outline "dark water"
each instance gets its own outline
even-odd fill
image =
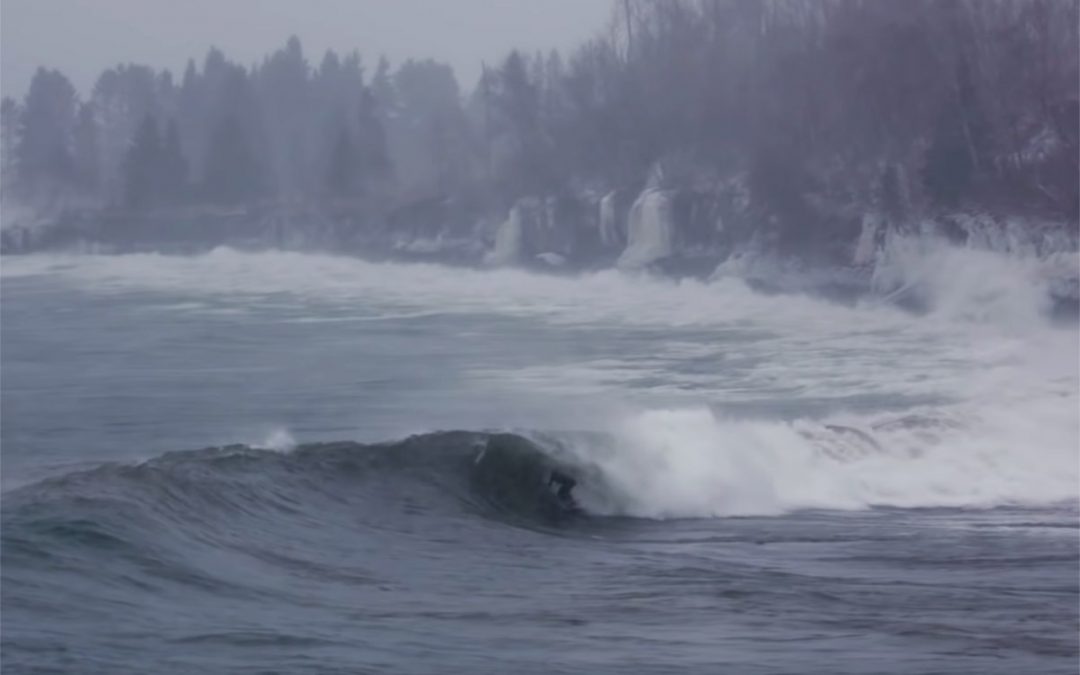
[[[1076,673],[1078,654],[1078,513],[1059,451],[1074,439],[1073,417],[1037,416],[1042,433],[1015,464],[981,439],[969,458],[962,439],[982,436],[943,413],[973,372],[951,350],[908,361],[909,379],[874,369],[905,344],[895,329],[826,351],[806,349],[784,382],[770,384],[768,352],[777,327],[760,318],[737,326],[679,325],[664,317],[628,328],[474,306],[458,314],[406,315],[379,321],[309,321],[340,318],[346,304],[321,304],[269,288],[256,302],[235,290],[200,294],[170,280],[168,291],[148,287],[143,275],[119,289],[51,274],[5,274],[3,293],[2,665],[4,672],[141,673],[565,672],[884,673]],[[825,381],[814,394],[792,388],[794,374],[826,373],[809,362],[832,359],[866,375],[861,380]],[[816,419],[845,414],[870,440],[788,421],[793,409]],[[677,410],[686,400],[703,398],[754,423],[721,425],[706,412]],[[655,409],[614,430],[598,419],[642,401]],[[689,348],[666,354],[658,345],[676,338],[686,344],[723,347],[726,361]],[[559,497],[552,472],[576,479],[571,498]],[[1066,372],[1055,393],[1075,391],[1075,380]],[[744,457],[726,446],[737,441],[754,451]],[[953,368],[923,389],[926,374]],[[1053,472],[1023,472],[1039,460]],[[869,312],[852,323],[884,320]]]

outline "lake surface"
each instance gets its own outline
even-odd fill
[[[684,283],[608,271],[572,277],[383,263],[312,254],[219,250],[202,256],[84,255],[5,257],[2,264],[2,655],[4,672],[143,673],[399,672],[548,673],[1076,673],[1078,655],[1078,331],[1044,319],[1038,280],[1016,261],[953,250],[939,274],[911,270],[930,311],[916,315],[870,299],[847,306],[799,295],[762,295],[733,279]]]

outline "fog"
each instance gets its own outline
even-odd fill
[[[1080,0],[3,0],[0,123],[0,324],[2,660],[4,673],[776,673],[1076,673],[1080,424]]]
[[[22,97],[37,66],[59,69],[69,76],[80,93],[87,94],[101,71],[116,64],[134,61],[180,74],[188,58],[204,54],[212,46],[219,46],[242,64],[255,63],[295,33],[313,54],[332,48],[342,52],[358,48],[371,63],[384,54],[394,63],[409,58],[431,58],[451,64],[462,83],[471,87],[480,73],[482,60],[495,61],[515,46],[526,51],[569,48],[588,37],[607,19],[610,7],[606,0],[453,0],[320,0],[314,4],[287,0],[195,0],[176,2],[168,0],[4,0],[0,16],[2,31],[2,87],[5,94]]]

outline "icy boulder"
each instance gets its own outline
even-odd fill
[[[619,202],[623,202],[623,195],[617,190],[613,190],[601,198],[599,205],[599,237],[602,248],[610,250],[618,250],[625,246],[626,242],[625,215],[625,206]]]
[[[534,259],[545,266],[552,268],[561,268],[566,266],[567,262],[566,258],[558,253],[549,252],[545,252],[536,255]]]
[[[540,201],[533,198],[524,198],[517,201],[510,210],[507,218],[496,230],[493,248],[485,257],[485,264],[496,266],[516,265],[526,257],[526,235],[529,230],[536,229],[545,212]]]
[[[883,232],[882,227],[883,222],[881,216],[872,212],[864,214],[862,219],[860,236],[855,246],[852,262],[855,266],[860,267],[871,265],[875,262],[880,236]]]
[[[650,188],[641,193],[630,209],[627,231],[627,246],[618,260],[617,266],[624,269],[639,269],[672,255],[674,251],[674,232],[673,191]]]
[[[497,227],[492,248],[485,257],[485,264],[497,266],[523,265],[528,266],[554,266],[551,260],[558,259],[563,261],[558,267],[580,257],[582,251],[588,249],[588,242],[583,242],[580,235],[587,230],[596,231],[595,220],[587,225],[581,216],[586,210],[577,199],[566,197],[549,196],[544,198],[530,197],[519,199],[510,210],[506,220]]]

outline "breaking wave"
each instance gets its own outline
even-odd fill
[[[843,423],[808,420],[783,421],[726,419],[709,409],[653,410],[627,420],[621,429],[587,454],[604,486],[597,500],[582,500],[596,512],[654,518],[771,515],[803,509],[859,509],[875,507],[923,508],[928,507],[986,508],[1004,505],[1048,505],[1076,500],[1078,482],[1074,400],[1064,399],[1054,408],[1023,407],[979,413],[960,410],[928,409],[843,419]]]
[[[1041,253],[1023,248],[1013,251],[1001,251],[986,247],[952,245],[937,237],[892,235],[886,239],[872,277],[872,288],[883,298],[916,308],[944,319],[997,324],[1004,326],[1040,324],[1056,305],[1075,303],[1077,298],[1077,276],[1080,271],[1080,261],[1075,250],[1063,249]]]
[[[630,417],[607,432],[540,433],[442,432],[413,436],[401,441],[367,445],[350,442],[307,444],[286,450],[239,445],[169,453],[137,464],[109,464],[32,483],[4,494],[4,556],[51,557],[59,545],[131,550],[184,549],[194,541],[234,546],[248,528],[263,538],[279,524],[336,529],[400,529],[411,516],[433,520],[456,518],[544,529],[607,516],[658,518],[770,515],[801,509],[856,509],[872,507],[990,507],[1000,505],[1050,505],[1076,499],[1077,478],[1074,439],[1048,430],[1068,428],[1070,401],[1053,410],[1012,410],[1008,419],[929,410],[869,417],[843,424],[812,421],[731,420],[712,409],[654,410]],[[561,482],[568,478],[572,489],[560,495]]]
[[[459,507],[535,523],[573,515],[662,518],[772,514],[806,508],[957,507],[1056,503],[1077,498],[1077,334],[1074,326],[1052,328],[1046,321],[1048,276],[1044,259],[900,239],[891,243],[873,281],[880,294],[848,307],[805,296],[758,294],[736,279],[676,282],[608,271],[575,278],[537,275],[513,270],[454,270],[431,265],[401,265],[286,252],[244,253],[222,249],[203,256],[32,256],[4,261],[4,278],[54,274],[96,293],[168,291],[180,311],[228,311],[205,303],[224,298],[242,308],[282,302],[306,312],[314,304],[358,312],[354,319],[373,320],[440,313],[513,315],[563,326],[671,330],[748,329],[756,333],[715,358],[752,363],[743,376],[729,369],[726,381],[698,387],[699,405],[643,405],[588,433],[508,435],[462,432],[433,434],[381,445],[299,445],[282,431],[267,441],[267,451],[246,446],[172,454],[135,466],[114,465],[25,487],[5,495],[5,518],[26,519],[32,502],[54,515],[79,512],[78,523],[95,523],[85,509],[50,506],[50,500],[88,500],[105,511],[129,509],[132,523],[151,518],[198,518],[225,504],[240,510],[312,511],[314,504],[379,504],[378,509]],[[776,381],[811,404],[810,394],[853,400],[882,393],[925,401],[885,410],[769,417],[744,416],[726,397],[738,388],[744,398],[767,397]],[[577,480],[572,508],[559,500],[546,480],[564,463]],[[657,378],[686,388],[691,378],[657,364]],[[914,316],[889,305],[902,296],[922,306],[927,315]],[[707,339],[694,337],[690,358],[712,357]],[[441,505],[416,507],[418,494]]]

